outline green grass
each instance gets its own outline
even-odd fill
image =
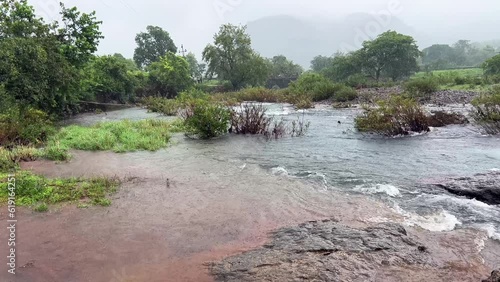
[[[458,76],[463,77],[479,77],[483,75],[483,69],[479,68],[472,68],[471,69],[467,69],[445,70],[441,70],[431,71],[430,73],[435,76],[448,77],[454,78]],[[427,72],[420,72],[414,75],[414,77],[421,77],[430,74]]]
[[[75,126],[71,126],[63,128],[56,134],[49,138],[47,149],[57,155],[59,150],[56,148],[65,149],[74,149],[92,151],[110,150],[119,153],[143,150],[150,151],[155,151],[167,146],[170,138],[170,133],[182,131],[182,126],[180,121],[145,120],[141,121],[125,121],[99,123],[90,127]]]
[[[112,202],[107,198],[110,194],[114,193],[119,185],[119,181],[115,179],[101,178],[83,179],[79,178],[61,179],[49,179],[32,173],[27,171],[19,171],[15,173],[15,182],[16,206],[28,206],[33,207],[35,211],[44,212],[48,210],[48,205],[56,204],[64,202],[74,202],[80,205],[92,205],[109,206]],[[8,182],[8,174],[0,173],[0,203],[6,203],[9,197]]]

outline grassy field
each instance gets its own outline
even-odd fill
[[[481,91],[485,91],[491,88],[491,85],[488,85],[483,82],[483,70],[480,68],[472,68],[470,69],[442,70],[433,71],[429,72],[420,72],[414,75],[412,78],[432,77],[438,82],[440,90],[458,90]]]

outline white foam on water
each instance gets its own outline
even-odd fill
[[[419,215],[415,213],[405,211],[397,205],[395,205],[394,210],[405,217],[404,224],[411,227],[418,226],[424,229],[434,232],[441,232],[450,231],[454,230],[457,225],[463,224],[453,215],[444,210],[438,213],[424,216]]]
[[[388,195],[391,197],[397,197],[401,196],[400,190],[396,187],[392,185],[388,184],[377,184],[374,186],[367,187],[364,185],[357,186],[353,189],[355,190],[363,193],[372,194],[381,194],[383,193]]]
[[[481,230],[485,231],[488,237],[489,238],[495,240],[500,241],[500,230],[499,230],[492,224],[486,224],[482,225],[477,225],[476,227]]]
[[[272,168],[271,171],[273,175],[283,175],[288,176],[289,174],[287,170],[283,167],[279,166],[279,167]]]

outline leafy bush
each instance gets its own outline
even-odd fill
[[[350,87],[346,86],[345,86],[341,88],[336,92],[335,91],[334,100],[336,102],[346,102],[355,100],[358,96],[357,91]]]
[[[489,76],[500,75],[500,55],[497,55],[493,57],[484,62],[482,66],[484,71],[484,75],[487,76]]]
[[[487,134],[500,134],[500,86],[498,86],[493,89],[492,93],[486,94],[479,97],[472,101],[474,107],[472,110],[471,115],[478,124],[478,125],[482,127]]]
[[[176,116],[179,110],[180,105],[179,104],[177,100],[158,97],[147,97],[143,99],[142,98],[141,102],[149,111],[154,112],[160,113],[169,116]]]
[[[386,136],[408,135],[412,132],[417,132],[417,133],[429,131],[428,120],[423,109],[418,103],[411,99],[406,99],[399,96],[394,96],[386,101],[378,101],[378,107],[373,107],[365,106],[363,115],[360,116],[355,119],[355,127],[361,132],[370,132]]]
[[[407,93],[413,98],[425,98],[423,99],[429,98],[430,95],[435,92],[439,90],[439,85],[436,79],[430,76],[412,79],[405,83],[404,88]]]
[[[335,92],[341,88],[341,85],[337,85],[332,82],[320,74],[314,73],[306,73],[301,76],[298,80],[290,84],[289,89],[291,95],[306,95],[310,97],[314,101],[319,101],[326,100],[334,96]]]
[[[52,122],[48,115],[42,111],[32,108],[28,108],[22,112],[18,107],[8,108],[5,113],[0,114],[0,145],[9,146],[18,145],[39,144],[45,141],[49,135],[51,135],[55,130],[52,124]]]
[[[186,128],[187,134],[195,136],[202,139],[211,139],[226,134],[228,131],[230,116],[230,111],[222,105],[217,103],[213,103],[200,99],[194,99],[189,102],[183,115],[185,128]]]

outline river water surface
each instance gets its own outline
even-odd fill
[[[436,245],[434,255],[456,263],[441,278],[477,281],[500,263],[500,207],[451,195],[430,185],[449,177],[467,176],[500,168],[500,138],[480,135],[472,126],[451,126],[432,130],[429,134],[400,138],[383,138],[355,133],[353,120],[360,110],[324,108],[297,112],[289,105],[268,104],[268,114],[291,121],[302,118],[311,123],[307,136],[268,141],[255,136],[228,136],[208,141],[192,140],[180,135],[175,136],[171,147],[161,151],[120,154],[105,152],[75,152],[72,162],[59,164],[43,161],[27,163],[22,167],[50,176],[72,176],[117,175],[129,179],[114,198],[111,208],[61,211],[25,223],[37,236],[26,235],[26,244],[32,248],[24,253],[25,257],[37,257],[54,252],[60,256],[37,263],[41,272],[26,272],[26,281],[33,277],[46,277],[50,281],[210,281],[203,263],[259,246],[267,240],[267,233],[279,227],[288,226],[310,220],[333,218],[351,225],[390,221],[398,222],[429,232],[418,235]],[[165,118],[141,109],[129,109],[98,115],[82,115],[67,123],[88,125],[101,121],[128,119]],[[59,241],[47,240],[55,230]],[[478,255],[483,249],[490,250],[487,254]],[[494,265],[483,266],[485,259]]]

